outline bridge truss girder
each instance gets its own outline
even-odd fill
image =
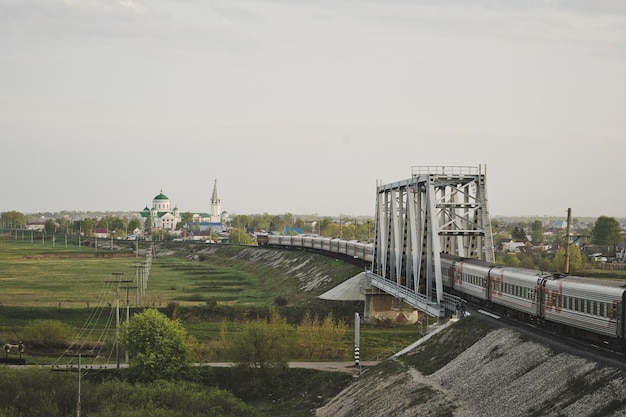
[[[494,262],[493,243],[487,205],[486,182],[486,166],[475,167],[413,167],[411,179],[377,186],[377,196],[375,226],[375,247],[371,273],[381,279],[371,279],[371,284],[396,296],[410,292],[415,293],[416,307],[430,313],[440,311],[444,299],[440,253],[446,253]]]

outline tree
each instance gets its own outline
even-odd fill
[[[512,253],[499,253],[496,258],[496,262],[499,264],[503,264],[507,266],[516,267],[522,266],[521,265],[521,263],[519,259],[516,254]]]
[[[323,358],[334,359],[342,358],[343,353],[342,346],[342,342],[347,331],[347,326],[344,321],[339,321],[336,325],[331,312],[327,315],[322,324],[320,330],[320,341],[323,347]]]
[[[183,226],[188,223],[192,223],[193,221],[193,213],[189,212],[185,212],[181,214],[181,220],[179,224],[182,226]]]
[[[86,218],[82,220],[80,228],[81,232],[86,236],[92,236],[93,234],[93,230],[95,226],[95,222],[94,220],[89,218]]]
[[[55,233],[57,229],[57,224],[54,219],[49,219],[45,222],[44,226],[45,232],[51,234]]]
[[[129,233],[131,233],[136,229],[142,228],[141,227],[142,223],[140,219],[134,218],[135,219],[131,219],[128,223],[128,229]]]
[[[330,223],[323,229],[322,230],[322,235],[325,236],[336,238],[340,237],[342,233],[341,234],[342,231],[339,224],[335,223]]]
[[[24,214],[20,212],[14,211],[9,211],[7,212],[3,212],[0,216],[0,224],[6,228],[10,227],[14,228],[19,227],[24,227],[26,224]]]
[[[243,330],[233,345],[235,361],[239,366],[250,368],[259,368],[263,369],[280,368],[285,368],[287,365],[287,358],[291,348],[292,343],[292,339],[290,335],[290,327],[287,323],[285,318],[281,317],[276,308],[271,308],[269,320],[259,319],[252,321],[248,321],[245,325]]]
[[[532,242],[537,243],[543,242],[544,238],[543,233],[543,222],[539,220],[537,220],[532,223],[531,230],[531,238]]]
[[[245,232],[247,231],[237,228],[233,228],[230,233],[228,242],[232,244],[242,244],[249,245],[253,243],[252,237]],[[212,239],[215,237],[211,237]]]
[[[512,239],[516,241],[526,241],[526,234],[522,226],[515,226],[512,233]]]
[[[583,270],[586,265],[586,260],[584,255],[578,245],[570,245],[569,250],[570,257],[569,262],[569,272],[572,273]],[[554,271],[561,272],[565,272],[565,248],[560,248],[555,255],[552,261],[550,269]]]
[[[181,377],[181,372],[187,368],[190,354],[190,350],[187,340],[187,333],[179,320],[171,320],[155,309],[148,309],[143,312],[135,315],[129,323],[125,323],[121,326],[120,333],[121,345],[125,347],[129,354],[129,370],[139,381],[153,381],[159,379],[175,379]]]
[[[594,225],[591,232],[591,237],[592,243],[607,246],[612,246],[623,241],[619,222],[614,217],[600,216]]]

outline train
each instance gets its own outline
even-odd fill
[[[502,265],[475,259],[464,258],[442,253],[441,258],[442,280],[444,291],[472,303],[514,318],[534,323],[570,337],[581,338],[625,352],[626,348],[626,282],[603,280]],[[317,236],[291,236],[268,234],[256,237],[259,245],[330,253],[365,265],[372,265],[374,253],[374,243]]]
[[[355,240],[347,240],[338,238],[324,237],[313,235],[283,235],[263,233],[257,233],[256,238],[258,246],[266,246],[295,249],[306,250],[322,253],[330,253],[347,261],[361,266],[365,266],[371,264],[374,254],[374,246],[372,243]]]
[[[442,280],[446,292],[461,296],[475,303],[515,318],[537,323],[561,334],[577,338],[583,338],[596,343],[607,345],[616,350],[624,351],[626,328],[625,314],[626,296],[626,286],[625,282],[596,279],[501,265],[474,259],[461,258],[443,254],[441,258]]]

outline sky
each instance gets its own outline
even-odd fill
[[[486,166],[490,215],[495,216],[566,216],[569,207],[574,217],[626,216],[623,161],[626,157],[626,2],[619,0],[475,0],[471,1],[355,0],[0,0],[0,212],[14,210],[26,213],[67,210],[116,211],[143,210],[161,190],[181,211],[208,212],[215,179],[219,188],[222,210],[235,214],[374,215],[377,182],[385,184],[410,178],[412,166]]]

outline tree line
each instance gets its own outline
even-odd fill
[[[246,243],[249,239],[244,236],[261,231],[294,234],[298,230],[305,234],[318,234],[324,236],[354,240],[367,241],[373,239],[374,225],[373,217],[340,216],[336,219],[329,216],[299,216],[289,213],[275,215],[264,213],[248,215],[234,215],[228,219],[226,226],[236,233],[232,243]],[[122,237],[132,233],[136,229],[144,229],[148,232],[152,229],[153,221],[150,217],[143,219],[126,215],[106,214],[102,216],[88,216],[79,220],[75,220],[77,213],[54,218],[48,218],[44,220],[44,233],[82,234],[88,236],[92,235],[94,227],[116,232],[118,236]],[[25,228],[28,223],[36,222],[42,219],[15,211],[8,211],[0,214],[0,225],[4,228]],[[184,211],[181,215],[181,220],[177,225],[178,230],[193,222],[193,213]]]
[[[544,226],[542,222],[537,220],[524,224],[520,223],[505,225],[494,222],[495,229],[501,231],[493,239],[509,238],[519,242],[526,242],[529,236],[532,243],[548,243],[557,248],[556,253],[550,253],[541,248],[530,246],[520,253],[499,253],[496,258],[497,262],[511,266],[517,266],[548,271],[564,272],[565,268],[566,248],[567,238],[565,229],[557,229],[555,235],[547,242],[544,233]],[[600,216],[592,226],[578,227],[578,222],[574,221],[575,231],[570,233],[569,258],[569,272],[573,273],[583,271],[588,265],[587,254],[598,252],[609,254],[615,254],[617,245],[626,242],[619,221],[615,218],[607,216]],[[530,232],[524,231],[526,226]]]

